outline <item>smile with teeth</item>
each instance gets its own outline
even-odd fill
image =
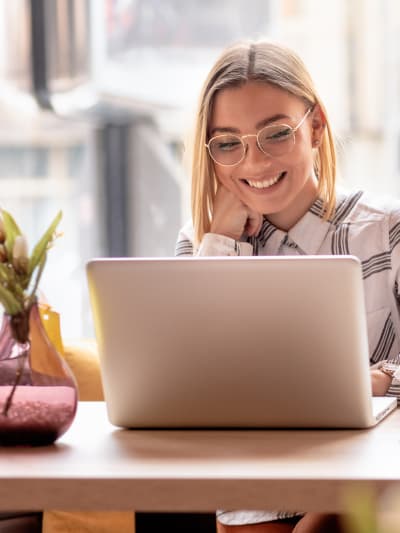
[[[256,181],[248,180],[244,180],[249,186],[254,188],[261,189],[265,189],[270,187],[275,184],[280,180],[283,178],[286,173],[285,171],[281,172],[278,176],[268,179],[262,181],[258,180]]]

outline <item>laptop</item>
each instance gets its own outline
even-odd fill
[[[396,407],[396,398],[371,398],[365,305],[360,261],[352,256],[282,256],[274,257],[122,258],[94,259],[87,264],[87,276],[108,416],[113,425],[128,428],[364,428],[372,426]]]

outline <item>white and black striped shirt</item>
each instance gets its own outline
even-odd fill
[[[394,358],[400,353],[400,315],[399,311],[400,299],[399,291],[400,279],[400,202],[389,199],[370,199],[361,191],[346,193],[341,191],[337,193],[336,208],[329,221],[322,219],[323,207],[321,200],[317,200],[300,220],[287,232],[278,229],[265,218],[258,236],[245,239],[241,243],[217,234],[206,234],[197,250],[193,246],[193,229],[190,222],[179,233],[176,249],[176,256],[233,255],[337,255],[350,254],[360,258],[362,267],[367,316],[370,357],[371,366],[385,359]],[[218,513],[218,519],[222,522],[233,525],[268,521],[298,514],[275,511],[234,511]],[[400,382],[394,381],[387,394],[400,398]]]

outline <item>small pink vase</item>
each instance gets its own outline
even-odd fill
[[[37,303],[34,303],[28,312],[13,316],[5,314],[0,332],[0,445],[44,445],[51,444],[67,430],[75,417],[78,397],[76,381],[67,364],[50,341],[42,324]]]

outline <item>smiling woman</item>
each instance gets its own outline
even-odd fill
[[[341,254],[357,256],[362,262],[368,323],[372,391],[376,395],[400,395],[400,381],[396,380],[397,373],[385,374],[383,362],[395,359],[400,350],[399,287],[400,283],[400,205],[395,202],[389,205],[379,200],[367,198],[361,191],[350,193],[336,189],[336,161],[334,141],[327,112],[301,59],[291,49],[267,42],[244,42],[227,49],[217,61],[206,79],[200,99],[193,150],[192,181],[192,219],[180,230],[175,255],[184,256],[295,255],[320,255]],[[218,511],[218,532],[223,533],[316,533],[341,532],[341,517],[298,510],[288,511],[244,511]],[[268,294],[264,296],[268,306]]]
[[[204,235],[210,232],[228,236],[239,240],[245,227],[248,238],[256,234],[263,215],[271,215],[279,228],[287,229],[301,217],[317,197],[322,198],[326,217],[331,213],[335,203],[334,176],[336,163],[333,138],[324,106],[302,61],[292,50],[276,44],[259,42],[238,44],[226,50],[217,61],[206,80],[201,96],[195,135],[192,175],[192,209],[195,243],[200,243]],[[237,216],[240,211],[241,221],[231,217],[230,201],[233,197],[240,202],[241,209],[231,206]]]

